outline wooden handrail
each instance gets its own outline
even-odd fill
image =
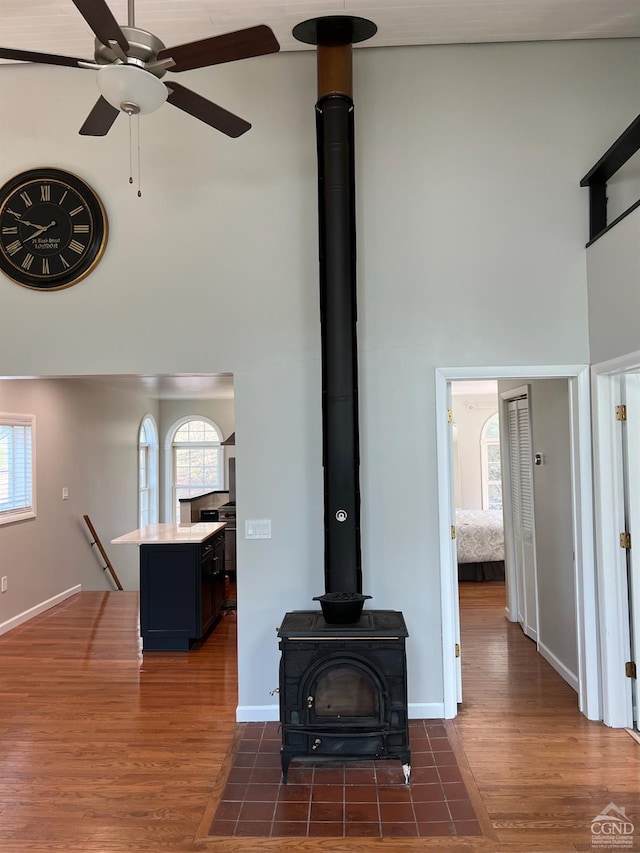
[[[113,567],[97,533],[88,515],[84,515],[83,518],[91,534],[94,538],[94,542],[91,542],[91,546],[96,544],[105,562],[105,565],[102,571],[109,570],[116,585],[119,590],[124,590],[114,568]]]

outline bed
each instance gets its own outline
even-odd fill
[[[504,539],[503,518],[501,510],[466,510],[456,509],[456,533],[458,564],[458,580],[463,581],[479,581],[504,580]]]

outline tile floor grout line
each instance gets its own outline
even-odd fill
[[[246,800],[247,792],[229,792],[230,800],[221,798],[220,802],[232,802],[237,797],[241,803],[240,810],[247,816],[241,820],[239,813],[235,821],[227,823],[227,836],[232,827],[233,835],[264,837],[265,832],[274,837],[276,822],[298,824],[289,828],[292,837],[311,837],[312,824],[314,835],[322,833],[322,824],[333,825],[333,832],[321,837],[348,838],[359,835],[358,829],[351,834],[347,813],[351,804],[354,817],[353,823],[362,825],[362,836],[398,838],[411,831],[418,837],[428,837],[434,824],[444,833],[457,835],[458,829],[451,804],[455,800],[465,800],[470,807],[475,817],[460,817],[459,823],[473,822],[475,826],[472,835],[484,835],[457,759],[456,751],[445,727],[441,723],[433,726],[431,734],[441,742],[435,746],[445,747],[434,754],[432,741],[428,734],[423,720],[414,730],[414,742],[418,748],[414,753],[414,768],[429,771],[417,784],[412,773],[413,785],[407,790],[405,785],[396,784],[398,768],[380,760],[368,760],[366,765],[349,765],[349,761],[340,761],[327,769],[326,762],[303,767],[298,781],[290,784],[293,789],[285,799],[280,799],[286,788],[282,786],[280,773],[276,773],[274,759],[279,742],[265,725],[256,724],[256,730],[248,729],[241,769],[252,770],[243,766],[248,754],[255,751],[254,766],[259,776],[252,794],[261,798]],[[262,821],[256,820],[252,831],[251,802],[260,802],[263,815],[266,802],[271,804],[269,821],[265,820],[263,834],[257,829]],[[293,820],[277,819],[279,803],[297,803],[299,808],[290,810]],[[455,778],[460,775],[462,791],[456,787],[449,795],[445,790],[442,775]],[[331,815],[331,803],[341,807],[341,819],[338,823]],[[438,754],[441,758],[448,753],[455,759],[453,764],[435,762]],[[300,799],[295,790],[296,785],[308,788],[307,797]],[[447,808],[431,813],[429,803],[445,804]],[[318,801],[320,820],[313,821],[313,803]],[[401,803],[409,803],[411,809],[402,808]],[[279,811],[285,816],[288,810],[286,806]],[[320,791],[327,785],[327,797]],[[262,784],[272,790],[260,790]],[[373,787],[373,794],[363,789]],[[300,808],[301,803],[307,805],[303,812]],[[357,790],[358,786],[363,786],[362,794]],[[425,814],[424,820],[418,817],[419,813]],[[388,819],[383,822],[383,811]],[[273,784],[277,774],[279,782]],[[326,769],[334,771],[326,775]]]

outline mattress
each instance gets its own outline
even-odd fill
[[[475,563],[499,561],[504,560],[504,533],[502,512],[498,510],[458,510],[456,512],[456,534],[458,563]]]

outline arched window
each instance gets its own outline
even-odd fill
[[[171,494],[170,498],[172,521],[178,521],[180,517],[179,499],[192,497],[223,488],[223,449],[220,443],[222,434],[216,425],[207,418],[190,416],[178,422],[170,433],[170,446]]]
[[[139,496],[138,505],[139,527],[158,522],[158,434],[155,422],[149,414],[143,418],[139,431],[138,446],[138,480]]]
[[[482,477],[483,509],[492,510],[502,510],[502,492],[499,419],[498,413],[495,413],[486,421],[481,434],[481,455]]]

